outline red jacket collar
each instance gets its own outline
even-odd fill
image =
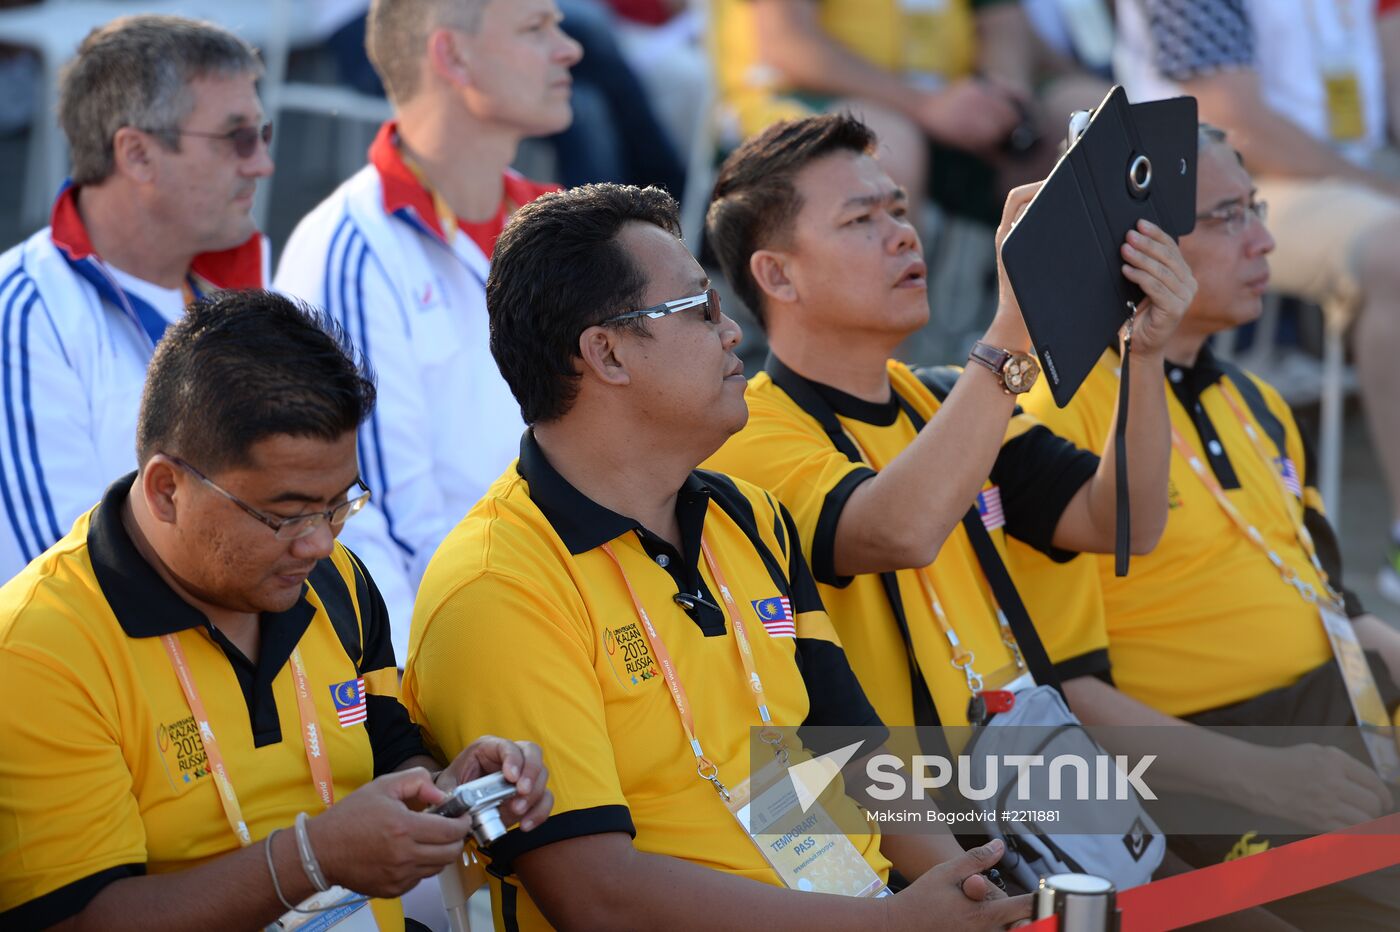
[[[412,208],[418,219],[440,237],[444,237],[431,194],[425,189],[405,163],[397,145],[397,121],[390,120],[383,124],[369,149],[369,159],[380,175],[384,210],[390,215],[404,208]]]
[[[384,209],[389,215],[408,207],[413,210],[418,220],[440,238],[446,238],[431,194],[404,161],[397,144],[397,122],[390,120],[382,126],[369,150],[369,159],[380,175]],[[495,218],[479,223],[459,221],[460,228],[474,239],[488,258],[507,218],[507,205],[523,206],[545,193],[560,190],[558,185],[533,182],[508,169],[503,174],[503,199]]]
[[[217,289],[266,287],[263,278],[263,236],[255,232],[245,243],[232,249],[200,254],[192,262],[191,271]],[[77,262],[96,254],[77,207],[76,198],[77,186],[68,185],[61,191],[52,211],[50,232],[53,243],[72,261]]]

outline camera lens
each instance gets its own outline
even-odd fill
[[[1140,197],[1145,195],[1149,190],[1152,179],[1152,166],[1150,160],[1144,155],[1139,154],[1133,160],[1129,168],[1129,186],[1132,193]]]
[[[473,821],[472,834],[480,846],[488,845],[506,834],[506,828],[498,812],[498,807],[493,806],[473,813]]]

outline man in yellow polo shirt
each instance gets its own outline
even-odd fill
[[[1105,723],[1159,723],[1183,719],[1205,723],[1343,725],[1353,716],[1317,604],[1335,586],[1390,709],[1400,700],[1400,633],[1365,611],[1353,593],[1341,589],[1341,550],[1323,511],[1310,450],[1284,401],[1271,385],[1216,358],[1206,340],[1259,316],[1272,246],[1250,175],[1220,131],[1203,125],[1197,179],[1197,228],[1181,242],[1201,289],[1166,351],[1166,382],[1175,448],[1170,462],[1169,515],[1159,548],[1136,563],[1130,579],[1118,579],[1098,561],[1111,668],[1099,671],[1117,690],[1096,679],[1067,685],[1088,718]],[[1321,759],[1313,749],[1240,749],[1239,758],[1261,753],[1258,784],[1234,785],[1229,771],[1217,773],[1223,784],[1207,788],[1253,812],[1295,812],[1307,828],[1332,828],[1374,817],[1388,807],[1390,796],[1367,769],[1337,754]],[[1025,407],[1077,444],[1094,444],[1109,432],[1118,359],[1109,352],[1063,411],[1041,389],[1031,390]],[[1061,568],[1021,550],[1013,556],[1019,577],[1057,586]],[[1313,810],[1298,803],[1316,792],[1317,778],[1330,781],[1334,810]],[[1249,538],[1249,526],[1259,530],[1264,547]],[[1298,576],[1298,586],[1284,581],[1284,572]],[[1240,522],[1221,504],[1221,496],[1237,512]]]
[[[1106,559],[1085,556],[1060,566],[1018,543],[1011,550],[1012,569],[1031,598],[1049,599],[1070,587],[1102,604],[1103,629],[1082,631],[1069,653],[1107,640],[1109,663],[1064,685],[1080,718],[1094,725],[1155,726],[1193,722],[1206,726],[1353,725],[1355,717],[1317,605],[1335,586],[1377,683],[1383,704],[1393,716],[1400,707],[1400,633],[1363,609],[1355,595],[1341,588],[1340,547],[1324,512],[1311,453],[1286,403],[1272,386],[1213,355],[1208,337],[1256,319],[1269,281],[1268,255],[1274,248],[1251,177],[1222,131],[1201,127],[1196,229],[1179,244],[1199,283],[1198,293],[1166,349],[1165,379],[1173,438],[1167,527],[1155,551],[1135,561],[1130,578],[1117,579]],[[1189,786],[1237,812],[1287,818],[1304,831],[1333,830],[1372,819],[1393,808],[1393,794],[1370,768],[1338,749],[1311,745],[1264,748],[1206,728],[1183,730],[1179,746],[1202,765],[1180,775]],[[1389,871],[1268,907],[1303,928],[1395,928],[1395,877]],[[1102,434],[1112,422],[1119,358],[1109,351],[1064,410],[1039,386],[1027,395],[1024,406],[1062,436],[1082,444]],[[1173,849],[1197,865],[1265,849],[1279,839],[1252,833],[1172,839]],[[1220,502],[1221,495],[1243,520],[1237,522]],[[1253,542],[1247,528],[1256,527],[1264,544]]]
[[[0,589],[0,927],[43,928],[261,928],[319,890],[334,885],[377,898],[369,907],[382,930],[405,927],[397,896],[460,856],[469,821],[414,811],[439,802],[456,783],[499,769],[519,790],[502,812],[528,830],[544,820],[550,800],[537,746],[486,738],[468,748],[433,782],[437,766],[397,697],[397,674],[383,602],[359,560],[333,540],[370,494],[358,478],[354,433],[374,404],[374,383],[308,311],[273,293],[228,291],[195,305],[166,332],[153,357],[138,420],[138,472],[118,479],[70,532]]]
[[[734,152],[721,170],[709,215],[708,238],[733,286],[765,325],[772,350],[766,369],[749,382],[750,422],[709,463],[772,489],[792,510],[824,599],[861,683],[888,724],[965,725],[975,694],[1017,681],[1041,646],[1038,639],[1014,645],[1006,620],[1025,611],[1003,564],[1008,532],[1061,559],[1079,551],[1112,551],[1115,543],[1113,451],[1101,459],[1069,444],[1014,409],[1018,392],[1026,390],[1029,340],[1013,295],[1003,279],[999,311],[965,371],[942,370],[925,381],[889,354],[927,319],[926,283],[917,234],[906,220],[905,195],[873,159],[876,140],[864,123],[835,114],[775,125]],[[1131,234],[1123,252],[1126,272],[1150,297],[1131,347],[1151,372],[1195,287],[1178,251],[1161,230]],[[1160,380],[1143,376],[1132,388],[1129,426],[1134,552],[1149,551],[1165,519],[1166,411]],[[1053,660],[1063,658],[1057,641],[1079,644],[1072,617],[1034,618]],[[1033,192],[1020,188],[1009,197],[999,237]],[[1105,659],[1090,653],[1082,667],[1090,672]]]
[[[969,876],[1000,858],[997,846],[963,855],[949,836],[827,835],[817,851],[818,881],[792,874],[793,892],[728,806],[750,782],[751,727],[882,726],[851,671],[816,592],[790,514],[765,490],[695,467],[746,421],[742,365],[734,351],[742,335],[679,238],[676,203],[660,190],[597,184],[543,197],[518,211],[499,241],[487,287],[493,353],[529,424],[518,461],[449,535],[425,571],[412,625],[404,698],[432,744],[449,753],[483,727],[549,743],[557,805],[550,819],[530,836],[513,832],[490,849],[498,929],[666,927],[702,923],[718,928],[996,928],[1029,911],[1024,900],[986,899],[985,878]],[[912,884],[892,899],[877,898],[893,863]],[[848,869],[828,872],[824,858],[840,856]]]

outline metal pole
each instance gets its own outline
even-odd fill
[[[1054,915],[1059,918],[1059,932],[1116,932],[1119,926],[1119,915],[1116,909],[1116,892],[1112,882],[1096,876],[1084,874],[1059,874],[1041,878],[1039,887],[1034,896],[1034,918],[1039,919]]]
[[[445,867],[438,876],[444,911],[447,915],[451,932],[469,932],[468,905],[469,897],[462,881],[458,862],[453,862]]]

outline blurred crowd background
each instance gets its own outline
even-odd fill
[[[529,178],[573,186],[601,180],[663,186],[682,201],[686,238],[696,253],[715,166],[740,140],[778,119],[845,105],[858,96],[860,114],[881,136],[886,169],[911,191],[930,267],[931,323],[904,346],[902,356],[913,363],[959,360],[986,326],[995,305],[994,223],[1009,186],[1045,176],[1058,156],[1069,111],[1093,106],[1139,54],[1122,34],[1134,0],[865,0],[558,0],[564,28],[584,49],[583,61],[573,69],[573,124],[557,136],[527,141],[515,164]],[[220,22],[260,48],[267,68],[260,95],[274,126],[275,175],[260,186],[255,216],[272,243],[274,265],[295,224],[364,163],[366,149],[390,109],[364,51],[364,0],[0,0],[0,251],[47,224],[51,201],[66,172],[65,145],[53,115],[56,71],[90,29],[126,12],[170,12]],[[1264,319],[1216,346],[1279,387],[1325,451],[1336,457],[1341,534],[1352,585],[1377,613],[1395,622],[1400,606],[1377,598],[1373,569],[1388,547],[1391,528],[1383,470],[1357,401],[1358,381],[1346,354],[1341,367],[1324,362],[1337,340],[1319,307],[1282,292],[1272,297]],[[1185,27],[1174,48],[1184,56],[1229,45],[1232,12],[1249,5],[1242,0],[1219,0],[1218,9],[1201,4],[1176,24],[1153,20],[1152,30]],[[726,294],[726,304],[747,327],[742,355],[753,373],[766,353],[761,330],[748,324],[742,303]],[[1339,432],[1317,438],[1328,388],[1344,400]],[[1234,41],[1251,54],[1254,37],[1241,33]]]

